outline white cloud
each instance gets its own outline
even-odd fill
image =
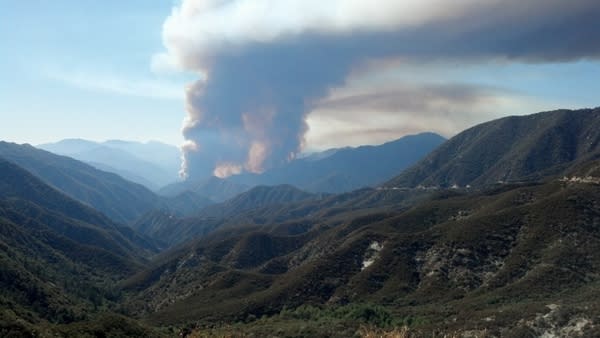
[[[163,24],[163,40],[168,52],[155,57],[153,61],[156,68],[171,68],[203,69],[207,67],[213,53],[223,48],[229,48],[250,43],[259,43],[270,42],[306,33],[333,34],[344,34],[359,31],[389,31],[417,26],[443,19],[450,19],[481,6],[481,0],[455,0],[451,2],[444,0],[380,0],[374,1],[352,0],[184,0],[180,6],[173,8],[172,13]],[[500,0],[487,0],[485,6],[500,2]]]
[[[402,83],[393,83],[384,87],[374,86],[354,88],[346,87],[333,89],[327,98],[320,100],[307,118],[309,129],[305,136],[306,142],[304,151],[310,152],[345,146],[357,146],[367,144],[379,144],[408,135],[428,131],[436,132],[446,137],[450,137],[475,124],[511,114],[526,114],[534,112],[559,108],[560,106],[505,90],[474,85],[422,83],[418,84]]]
[[[600,8],[595,0],[484,0],[301,0],[184,0],[174,8],[163,24],[163,42],[167,51],[154,58],[155,68],[161,63],[170,68],[206,71],[219,52],[258,43],[272,43],[302,35],[311,34],[344,36],[359,32],[405,32],[411,34],[421,29],[421,33],[430,29],[445,37],[441,42],[455,38],[468,44],[463,38],[477,32],[493,39],[495,34],[505,40],[496,47],[487,45],[484,41],[476,42],[466,50],[474,53],[481,52],[518,57],[530,56],[540,49],[547,48],[556,54],[547,57],[568,58],[585,54],[597,56],[597,48],[588,45],[594,43],[590,32],[595,26],[573,31],[571,25],[590,18],[587,14],[596,13]],[[554,50],[542,41],[531,41],[536,38],[547,39],[553,37],[552,30],[556,30],[557,38],[556,45],[561,47],[564,39],[569,39],[573,51]],[[525,36],[528,46],[522,46],[518,36]],[[418,43],[419,35],[411,40]]]
[[[318,100],[306,119],[310,129],[305,136],[306,140],[304,151],[309,152],[347,146],[357,146],[365,144],[379,144],[411,134],[427,131],[436,132],[448,138],[475,124],[508,115],[518,115],[569,107],[577,107],[577,103],[551,98],[541,98],[528,93],[506,87],[523,80],[520,74],[514,74],[517,68],[511,68],[507,65],[495,64],[465,66],[458,68],[446,63],[430,64],[409,63],[399,59],[373,61],[351,73],[342,86],[331,88],[327,96]]]

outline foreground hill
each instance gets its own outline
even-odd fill
[[[522,181],[562,173],[564,169],[580,161],[584,161],[600,155],[600,108],[577,110],[561,110],[530,115],[506,117],[479,125],[462,132],[445,143],[417,164],[384,185],[392,187],[401,187],[432,186],[449,187],[455,185],[464,186],[469,185],[478,186],[500,182]]]
[[[347,212],[327,217],[327,213],[290,220],[286,223],[241,228],[218,232],[158,259],[154,268],[130,280],[129,288],[139,291],[130,304],[154,321],[165,323],[180,323],[188,321],[244,320],[269,315],[281,324],[294,318],[314,320],[329,313],[322,307],[335,308],[350,304],[379,304],[387,307],[387,315],[396,318],[413,318],[421,329],[434,328],[445,330],[488,328],[488,332],[498,336],[515,334],[520,330],[541,334],[556,325],[557,307],[565,313],[564,327],[571,320],[585,324],[600,314],[600,309],[594,301],[600,282],[600,234],[597,226],[600,221],[600,186],[596,183],[553,181],[548,183],[507,186],[475,193],[457,192],[437,193],[424,202],[406,210],[393,208],[360,216]],[[259,335],[281,326],[263,320],[250,325]],[[292,312],[284,316],[284,310],[308,305],[317,306],[308,312]],[[343,336],[353,333],[341,330],[330,335]],[[544,321],[540,314],[549,314]]]
[[[595,126],[596,110],[552,112],[499,120],[464,132],[474,137],[449,141],[431,155],[440,160],[422,169],[441,174],[432,188],[417,180],[416,188],[406,185],[366,188],[340,194],[311,194],[288,185],[255,188],[225,202],[205,207],[192,217],[183,218],[166,208],[146,214],[134,227],[171,247],[146,265],[139,252],[138,234],[103,221],[102,215],[56,196],[56,192],[7,163],[0,213],[4,239],[0,238],[0,256],[6,264],[1,279],[0,335],[17,322],[40,328],[37,322],[80,320],[98,304],[99,309],[115,310],[161,329],[166,336],[242,336],[352,337],[371,327],[389,329],[408,326],[415,336],[566,337],[600,337],[598,296],[600,292],[600,164],[596,149],[599,131]],[[102,321],[135,328],[135,332],[110,335],[150,336],[139,323],[123,317]],[[100,296],[82,296],[77,290],[88,290],[88,285],[97,286]],[[100,285],[112,285],[123,276],[128,277],[113,294]],[[85,285],[76,284],[79,269],[60,270],[79,263]],[[112,255],[88,254],[89,247],[103,253],[106,247]],[[47,252],[59,252],[59,259],[46,259]],[[196,199],[194,192],[174,199]],[[106,332],[81,323],[90,332]],[[54,278],[64,283],[56,291]],[[26,257],[43,262],[33,266]],[[85,243],[85,247],[70,250],[77,243]],[[465,156],[476,162],[465,166]],[[465,177],[465,181],[454,181],[453,177]],[[35,299],[45,299],[41,306]]]
[[[276,168],[259,175],[247,174],[230,177],[231,181],[248,185],[267,185],[290,184],[311,192],[341,193],[369,186],[375,186],[393,177],[422,158],[446,140],[442,136],[432,133],[422,133],[422,134],[406,136],[394,141],[375,146],[363,146],[355,148],[343,148],[295,160],[280,168]]]
[[[0,290],[0,333],[7,334],[5,323],[12,321],[14,326],[39,324],[44,321],[63,323],[85,319],[97,306],[108,306],[115,303],[120,293],[113,285],[117,281],[139,270],[147,262],[146,257],[157,252],[154,242],[126,227],[117,225],[103,215],[87,206],[81,204],[49,186],[16,165],[0,158]]]
[[[600,293],[600,161],[596,153],[600,138],[597,110],[551,112],[498,120],[469,129],[443,145],[414,168],[422,168],[425,178],[408,185],[391,185],[273,206],[257,207],[240,212],[214,213],[217,230],[160,255],[149,269],[130,278],[126,284],[129,296],[126,307],[137,315],[162,324],[197,323],[200,336],[208,332],[227,335],[239,330],[259,336],[278,331],[281,336],[353,336],[361,324],[388,327],[409,325],[425,336],[462,331],[465,335],[514,336],[597,336],[600,307],[594,302]],[[210,328],[215,321],[247,323],[232,328]],[[405,177],[416,177],[419,170],[412,168]],[[438,186],[426,190],[418,185]],[[472,187],[444,189],[456,185]]]

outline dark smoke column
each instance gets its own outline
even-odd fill
[[[258,173],[293,159],[302,148],[307,130],[306,115],[312,108],[311,103],[326,95],[330,86],[342,83],[347,73],[353,57],[339,57],[349,52],[343,48],[332,54],[329,39],[296,35],[278,40],[267,31],[253,32],[236,27],[234,39],[228,35],[230,30],[219,20],[219,27],[210,26],[211,19],[219,19],[224,12],[235,7],[236,1],[203,1],[187,0],[173,10],[172,14],[165,22],[163,29],[163,38],[167,51],[164,62],[173,64],[181,70],[198,72],[201,78],[187,88],[186,109],[187,113],[182,130],[185,142],[182,148],[183,158],[181,176],[191,179],[201,179],[212,175],[224,177],[245,172]]]
[[[221,57],[211,70],[209,77],[205,80],[200,80],[188,88],[186,105],[187,117],[184,123],[183,132],[186,143],[183,148],[184,160],[183,171],[189,178],[200,178],[212,175],[224,177],[245,172],[259,173],[266,169],[289,161],[300,150],[307,127],[305,120],[307,109],[305,101],[306,88],[300,88],[299,84],[304,80],[296,74],[294,68],[287,68],[285,55],[253,55],[256,51],[252,50],[240,57]]]
[[[187,116],[184,122],[183,133],[186,142],[182,149],[184,158],[182,172],[186,177],[197,179],[212,175],[224,177],[243,172],[259,173],[269,168],[280,165],[292,159],[301,150],[307,130],[306,116],[312,107],[311,103],[327,94],[327,90],[331,85],[341,83],[349,69],[349,58],[340,58],[334,65],[329,58],[336,56],[327,54],[326,42],[318,39],[288,41],[284,43],[254,44],[232,50],[225,50],[215,56],[206,78],[198,81],[188,88],[186,106]]]

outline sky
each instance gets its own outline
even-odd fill
[[[181,143],[181,121],[184,115],[184,90],[191,77],[185,74],[159,74],[151,70],[152,55],[163,50],[161,36],[162,24],[174,5],[173,1],[118,1],[114,0],[102,1],[83,0],[79,1],[56,0],[8,1],[0,0],[0,38],[2,42],[0,62],[0,138],[7,141],[36,144],[55,141],[66,138],[82,138],[94,140],[120,139],[144,141],[157,140],[176,145]]]
[[[0,36],[2,43],[0,70],[0,138],[7,141],[36,144],[77,137],[94,140],[120,139],[141,141],[156,140],[183,147],[185,175],[198,177],[217,172],[223,176],[245,172],[260,172],[294,158],[298,153],[336,147],[383,143],[410,134],[431,130],[449,138],[467,127],[495,118],[563,108],[600,107],[600,41],[599,4],[592,0],[455,0],[379,0],[303,0],[65,1],[0,1]]]

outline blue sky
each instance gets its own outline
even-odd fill
[[[68,138],[84,138],[94,140],[121,139],[145,141],[156,140],[178,145],[185,139],[181,134],[182,121],[185,116],[185,86],[198,80],[203,70],[187,65],[180,65],[181,72],[155,72],[151,66],[153,57],[167,49],[170,56],[178,49],[162,41],[163,24],[179,1],[0,1],[0,37],[3,42],[0,70],[0,138],[7,141],[36,144]],[[353,69],[343,81],[331,86],[308,115],[307,150],[315,150],[336,146],[380,143],[414,132],[432,130],[449,136],[472,124],[505,115],[531,113],[545,109],[592,107],[600,105],[600,65],[595,55],[584,54],[564,59],[540,60],[493,58],[469,60],[444,58],[420,63],[419,56],[410,55],[411,61],[384,67],[366,67],[364,72]],[[396,97],[425,91],[445,94],[454,86],[465,88],[484,88],[486,100],[458,117],[451,115],[466,107],[445,97],[423,111],[411,106],[400,112],[376,105],[366,105],[358,112],[341,112],[336,104],[357,93],[370,93],[389,90]],[[220,25],[209,31],[214,35],[227,33],[229,40],[276,39],[261,35],[260,26],[255,36],[247,37],[243,25],[236,31],[237,23],[224,19],[221,12],[210,9],[207,17]],[[283,5],[272,13],[285,13],[274,18],[275,28],[281,28],[285,37],[286,22],[300,22]],[[212,40],[190,53],[203,60],[207,50],[214,51]],[[429,109],[438,109],[445,114],[414,122],[429,113]],[[308,22],[299,27],[290,27],[296,31],[316,29]],[[253,140],[254,150],[267,144]],[[252,18],[255,13],[249,12],[235,17]],[[185,38],[202,40],[194,32]],[[259,15],[262,21],[269,22],[269,15]],[[349,9],[349,23],[354,20]]]
[[[0,130],[2,139],[21,143],[25,142],[35,144],[73,137],[97,140],[113,139],[158,140],[178,145],[181,140],[180,130],[184,109],[184,87],[190,80],[186,74],[154,74],[150,68],[152,55],[162,50],[161,31],[162,23],[172,8],[173,1],[3,1],[0,13],[0,37],[3,41],[0,90]]]

